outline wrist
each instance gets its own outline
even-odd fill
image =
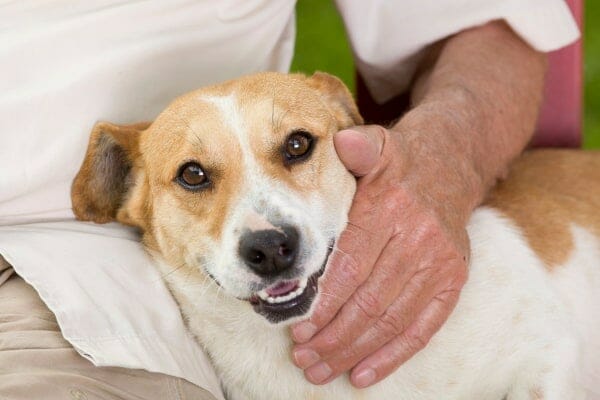
[[[456,102],[450,106],[446,103],[438,101],[423,103],[409,112],[396,124],[391,129],[391,135],[399,138],[405,154],[411,155],[407,164],[406,182],[422,193],[439,213],[446,214],[448,218],[456,219],[458,223],[465,224],[474,208],[480,204],[492,183],[487,179],[482,170],[475,149],[480,123],[481,114],[475,105],[467,105],[468,99],[463,98],[459,107]]]

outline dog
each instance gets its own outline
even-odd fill
[[[269,400],[344,399],[379,400],[406,399],[574,400],[586,398],[581,385],[599,354],[590,354],[589,344],[598,338],[600,317],[600,153],[560,150],[531,151],[514,163],[509,175],[474,213],[467,228],[472,246],[468,279],[454,312],[426,347],[384,380],[367,389],[355,389],[345,375],[321,387],[310,384],[291,360],[290,323],[307,318],[318,296],[318,284],[335,241],[345,227],[357,182],[338,159],[332,142],[335,131],[363,123],[351,94],[339,79],[324,73],[309,75],[270,73],[251,75],[188,93],[175,100],[153,122],[124,126],[98,122],[92,131],[85,159],[72,185],[72,209],[79,220],[101,223],[116,221],[142,229],[145,248],[154,257],[193,334],[212,359],[227,397],[232,400]]]

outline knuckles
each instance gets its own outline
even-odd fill
[[[413,217],[418,221],[415,221],[417,227],[411,236],[413,242],[415,246],[423,246],[432,247],[432,244],[437,247],[447,245],[447,239],[444,234],[441,222],[436,216],[432,215],[432,213],[425,212]]]
[[[382,334],[389,337],[393,337],[398,335],[402,333],[405,329],[406,325],[403,319],[399,316],[391,312],[385,312],[377,322],[376,325]]]
[[[352,342],[347,336],[346,331],[346,327],[342,325],[338,324],[332,329],[332,332],[325,338],[324,342],[325,348],[320,349],[319,353],[328,351],[330,352],[336,349],[348,349],[352,347]]]
[[[378,202],[383,215],[395,217],[394,222],[408,209],[410,209],[415,203],[416,198],[409,193],[399,185],[390,185],[392,186],[378,194],[376,199],[372,199],[373,202]]]
[[[371,320],[379,318],[384,312],[387,305],[383,303],[382,299],[378,296],[366,290],[358,290],[354,296],[354,303],[357,308],[362,314],[366,319]]]
[[[339,284],[342,286],[356,288],[362,284],[368,275],[369,271],[360,264],[358,259],[351,253],[344,252],[339,262]]]
[[[428,343],[431,337],[424,332],[419,329],[415,327],[414,329],[410,329],[406,330],[404,334],[406,341],[408,349],[414,354],[423,349]]]

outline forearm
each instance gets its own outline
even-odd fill
[[[490,187],[505,174],[508,164],[523,150],[534,131],[543,89],[545,65],[545,56],[533,50],[502,22],[496,22],[462,32],[442,43],[424,63],[414,85],[411,97],[413,108],[392,128],[401,132],[409,146],[409,154],[418,159],[419,165],[430,170],[430,174],[419,173],[420,178],[429,174],[431,182],[425,179],[420,183],[433,202],[453,208],[448,212],[465,223],[473,208],[480,204]],[[440,179],[445,181],[441,186]]]

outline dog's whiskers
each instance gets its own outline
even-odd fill
[[[163,278],[165,278],[169,276],[179,270],[185,267],[186,265],[185,263],[181,263],[181,264],[174,268],[168,272],[160,276]]]

